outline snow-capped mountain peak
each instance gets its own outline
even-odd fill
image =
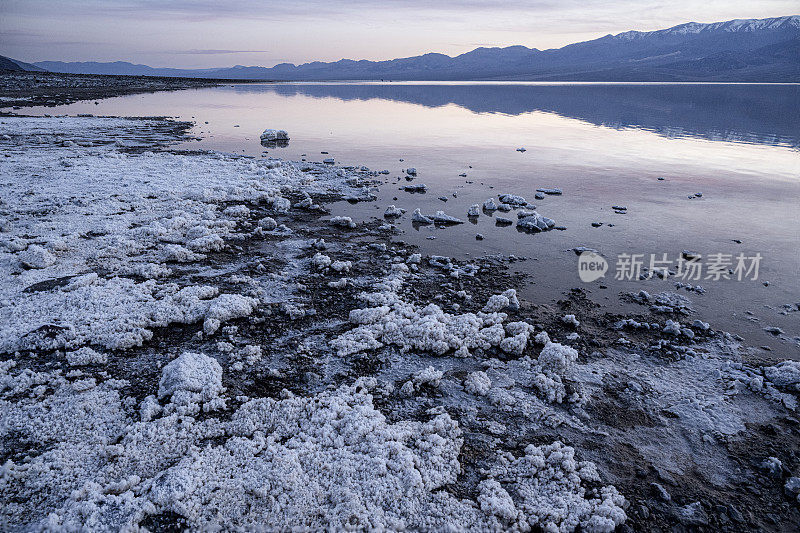
[[[628,31],[612,36],[620,40],[634,40],[654,36],[686,35],[715,32],[753,32],[763,30],[796,29],[800,27],[800,15],[787,16],[761,19],[736,19],[722,22],[706,23],[689,22],[666,29],[648,32],[634,31]]]

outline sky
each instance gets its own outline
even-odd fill
[[[405,0],[282,0],[0,0],[0,54],[27,62],[46,60],[79,61],[129,61],[157,67],[212,68],[238,64],[268,66],[283,62],[334,61],[342,58],[379,60],[437,52],[455,56],[481,46],[518,45],[546,49],[630,30],[648,31],[666,28],[685,22],[712,22],[741,18],[766,18],[800,13],[799,0],[667,0],[663,1],[637,0]]]

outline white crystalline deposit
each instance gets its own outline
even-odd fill
[[[563,317],[562,318],[562,323],[569,325],[576,328],[580,326],[580,321],[576,318],[574,314],[568,314]]]
[[[493,198],[488,198],[483,204],[483,209],[487,211],[494,211],[498,209],[498,207]]]
[[[800,392],[800,362],[791,360],[788,360],[773,366],[763,368],[765,377],[777,387],[783,389],[795,392]]]
[[[170,398],[173,403],[204,402],[209,402],[217,398],[224,390],[222,383],[222,368],[216,360],[201,353],[185,352],[181,356],[167,364],[162,371],[162,376],[159,382],[158,395],[159,399]]]
[[[352,267],[352,261],[344,261],[338,260],[331,263],[330,267],[333,271],[340,272],[349,272]]]
[[[283,141],[290,140],[287,131],[283,130],[269,129],[265,129],[259,138],[263,141]]]
[[[590,492],[585,484],[599,482],[593,464],[575,461],[572,449],[559,444],[527,448],[525,457],[500,456],[480,484],[479,501],[460,500],[441,488],[456,482],[461,470],[458,459],[463,443],[458,424],[444,413],[423,422],[408,420],[392,424],[373,406],[371,393],[376,380],[365,380],[308,398],[254,399],[244,404],[228,418],[199,420],[185,410],[192,404],[220,402],[224,397],[219,364],[204,354],[185,353],[164,367],[158,393],[166,404],[163,409],[154,396],[144,398],[138,412],[128,413],[114,383],[76,382],[71,384],[57,374],[37,374],[27,370],[12,372],[7,364],[0,368],[0,436],[35,445],[42,451],[22,461],[7,460],[0,481],[0,496],[6,504],[0,510],[0,521],[31,530],[41,529],[111,531],[134,530],[149,515],[170,512],[183,517],[191,530],[234,530],[279,529],[289,524],[307,529],[448,530],[496,530],[515,525],[558,531],[606,531],[623,520],[622,501],[611,486]],[[44,382],[53,392],[38,400],[28,393]]]
[[[522,355],[527,346],[534,329],[532,326],[524,322],[514,322],[506,324],[505,328],[507,335],[500,343],[499,347],[504,352],[516,355]]]
[[[356,227],[356,223],[349,217],[343,216],[335,216],[330,219],[330,223],[335,226],[352,229]]]
[[[493,513],[508,529],[528,530],[536,526],[547,532],[567,532],[577,530],[599,533],[610,533],[627,518],[623,509],[625,500],[612,485],[589,491],[585,486],[600,481],[595,465],[590,462],[574,460],[575,450],[557,441],[549,445],[541,446],[528,445],[524,455],[516,459],[511,453],[501,456],[497,464],[488,470],[491,479],[481,482],[479,500],[482,510]],[[516,495],[517,501],[513,500],[510,494]]]
[[[519,218],[517,224],[518,227],[524,230],[535,232],[540,232],[549,230],[555,227],[555,221],[541,215],[535,211],[523,212],[518,213]],[[522,216],[524,212],[526,214]]]
[[[469,207],[467,214],[468,217],[476,217],[480,216],[481,207],[480,204],[474,204]]]
[[[457,356],[466,356],[475,348],[488,349],[499,344],[506,337],[502,323],[506,317],[505,313],[491,312],[469,313],[454,315],[445,312],[434,303],[423,307],[405,301],[392,289],[381,292],[359,296],[373,307],[350,311],[350,322],[358,326],[331,341],[331,346],[342,356],[368,350],[376,349],[388,344],[399,346],[404,351],[415,349],[442,355],[453,349]]]
[[[509,353],[521,354],[528,344],[533,327],[523,322],[513,322],[503,326],[507,316],[502,310],[519,308],[519,303],[515,290],[510,289],[499,295],[492,296],[481,312],[475,313],[454,314],[446,313],[436,304],[421,306],[406,301],[397,293],[402,287],[405,273],[398,271],[378,284],[379,292],[359,294],[359,297],[373,307],[352,310],[348,318],[356,327],[331,341],[331,346],[342,356],[379,348],[385,345],[399,346],[403,352],[415,349],[442,355],[452,350],[457,357],[469,356],[471,350],[497,347]]]
[[[463,221],[455,217],[448,215],[442,211],[437,211],[431,218],[435,223],[448,225],[453,224],[463,224]]]
[[[491,387],[491,380],[485,372],[481,371],[477,371],[469,374],[464,382],[464,387],[467,392],[481,396],[486,395]]]
[[[508,309],[514,310],[519,309],[519,301],[517,297],[515,289],[509,289],[500,294],[491,296],[485,305],[482,310],[485,313],[493,313]]]
[[[25,267],[35,269],[44,269],[56,263],[56,257],[46,249],[38,245],[30,245],[26,250],[18,254],[18,259]]]
[[[499,196],[499,200],[503,203],[512,205],[513,206],[525,206],[528,202],[522,197],[517,195],[509,194],[503,194]]]
[[[75,351],[67,352],[65,355],[68,363],[73,366],[78,366],[92,364],[103,364],[107,362],[107,355],[104,353],[100,353],[88,347],[83,347]]]
[[[435,388],[439,386],[444,375],[442,371],[437,370],[431,366],[428,367],[413,374],[410,379],[401,387],[401,393],[405,395],[410,396],[421,390],[423,386],[429,386]]]
[[[221,324],[230,320],[250,316],[257,307],[258,303],[256,299],[236,294],[222,294],[209,302],[204,315],[204,332],[209,335],[215,333],[219,328]]]
[[[271,217],[265,217],[258,221],[258,226],[263,229],[267,231],[271,231],[277,229],[277,222]]]
[[[398,208],[394,205],[390,205],[384,213],[384,217],[389,218],[394,218],[402,216],[405,212],[405,209]]]
[[[163,263],[192,263],[222,249],[228,239],[235,236],[257,205],[271,206],[274,211],[288,209],[291,203],[280,195],[294,191],[362,196],[365,190],[346,172],[317,165],[313,174],[306,173],[299,164],[273,161],[261,161],[211,153],[186,157],[166,152],[133,154],[121,153],[113,142],[120,136],[146,136],[146,142],[153,143],[152,127],[162,121],[91,118],[70,119],[7,117],[0,126],[0,133],[33,142],[19,144],[14,158],[0,158],[0,173],[4,178],[4,217],[14,218],[14,225],[5,225],[0,251],[0,331],[0,350],[47,348],[77,348],[88,342],[104,348],[123,349],[138,345],[150,338],[152,328],[175,322],[190,322],[207,319],[207,332],[231,315],[217,305],[206,318],[209,303],[199,305],[178,297],[179,287],[165,281],[176,271]],[[85,280],[85,286],[26,292],[28,286],[62,277],[79,276],[97,271],[101,266],[108,279]],[[62,166],[65,148],[59,144],[34,142],[41,135],[92,141],[91,149],[76,144],[68,150],[73,166]],[[274,219],[263,219],[261,226],[266,229],[274,226]],[[141,276],[147,283],[113,276]],[[226,302],[242,310],[244,302]]]
[[[291,202],[287,199],[279,196],[277,196],[272,199],[270,203],[272,210],[278,213],[286,213],[290,210],[291,206]]]
[[[122,350],[141,345],[152,337],[152,329],[175,323],[193,323],[203,320],[206,333],[213,333],[223,322],[251,315],[258,302],[253,298],[232,294],[218,295],[218,289],[208,286],[191,286],[181,289],[173,284],[159,285],[154,279],[140,283],[124,278],[113,278],[109,280],[99,279],[93,283],[71,290],[59,290],[43,299],[37,294],[22,294],[16,299],[0,307],[0,351],[5,352],[28,349],[76,348],[88,344],[100,346],[114,350]]]
[[[534,375],[533,384],[549,403],[562,403],[566,400],[573,402],[581,401],[578,396],[568,398],[564,381],[572,377],[573,366],[578,357],[578,352],[573,348],[549,341],[542,350],[538,358],[531,367],[531,371]]]
[[[318,270],[322,270],[330,266],[332,262],[331,258],[328,256],[319,252],[313,256],[311,261],[313,266]]]
[[[435,222],[432,218],[422,214],[420,209],[416,208],[412,214],[412,222],[419,224],[432,224]]]

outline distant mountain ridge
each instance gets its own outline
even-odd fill
[[[6,70],[7,71],[22,71],[41,72],[46,70],[31,64],[20,61],[15,60],[4,56],[0,56],[0,71]]]
[[[116,74],[305,81],[322,80],[442,80],[687,81],[800,81],[800,15],[761,19],[741,19],[705,24],[691,22],[661,30],[645,32],[629,31],[592,40],[568,45],[558,49],[541,50],[519,46],[500,48],[479,48],[454,57],[436,53],[384,61],[376,61],[343,59],[335,62],[312,62],[299,65],[284,63],[272,67],[246,66],[212,69],[193,69],[155,68],[123,62],[107,63],[67,63],[51,61],[39,62],[33,65],[54,72],[93,74]]]

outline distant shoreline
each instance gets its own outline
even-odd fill
[[[125,95],[210,87],[234,84],[361,84],[410,85],[489,85],[493,84],[504,85],[687,85],[798,85],[800,82],[707,81],[623,81],[515,80],[356,80],[348,79],[328,80],[225,79],[135,75],[101,74],[70,74],[46,72],[0,71],[0,110],[30,106],[41,106],[50,107],[88,100],[96,100]]]

